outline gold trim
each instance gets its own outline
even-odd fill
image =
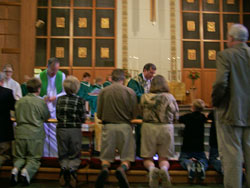
[[[187,30],[190,31],[195,31],[195,21],[187,21]]]
[[[101,28],[106,29],[110,28],[110,22],[109,18],[101,18]]]
[[[101,58],[109,58],[110,57],[109,52],[109,48],[107,48],[101,47],[100,54]]]
[[[87,18],[85,17],[79,17],[78,20],[78,27],[81,28],[87,28]]]
[[[208,21],[207,24],[207,31],[210,32],[215,32],[216,30],[215,26],[215,22]]]
[[[186,0],[187,3],[194,3],[194,0]]]
[[[65,28],[65,18],[63,17],[56,17],[56,27],[59,28]]]
[[[196,50],[194,49],[189,49],[187,50],[188,56],[188,60],[196,60]]]
[[[85,47],[78,47],[78,57],[81,58],[87,58],[87,48]]]
[[[208,59],[211,60],[216,60],[216,50],[208,50]]]
[[[56,47],[56,58],[64,58],[64,47]]]

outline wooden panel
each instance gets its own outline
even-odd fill
[[[11,35],[9,36],[5,36],[5,42],[4,44],[5,48],[20,48],[20,38],[19,36],[15,36]]]
[[[24,80],[24,75],[26,75],[33,76],[34,74],[35,51],[35,35],[36,31],[34,25],[35,27],[36,17],[36,13],[37,1],[31,0],[22,0],[22,5],[21,10],[22,8],[21,15],[21,27],[20,50],[21,48],[19,71],[20,76],[20,80],[18,81],[23,82]]]
[[[202,99],[210,106],[212,106],[211,99],[212,87],[214,80],[215,82],[216,76],[216,71],[214,70],[210,70],[212,71],[204,71],[202,74]]]
[[[5,9],[7,9],[7,15],[8,19],[13,19],[20,20],[20,14],[21,16],[20,7],[16,6],[9,6]]]
[[[199,0],[182,0],[183,10],[199,10]]]
[[[1,7],[0,5],[0,19],[6,19],[7,17],[7,7],[2,5]]]
[[[187,103],[191,103],[191,95],[190,91],[191,92],[190,88],[192,87],[192,83],[191,79],[188,78],[188,76],[190,73],[191,69],[189,70],[183,70],[182,77],[182,82],[184,82],[186,86],[186,90],[188,90],[190,94],[187,97]],[[199,78],[199,79],[195,81],[195,85],[194,87],[196,88],[195,97],[193,98],[201,98],[201,80],[202,78],[203,79],[201,73],[200,76],[201,78]],[[194,70],[199,72],[201,71],[199,70]]]
[[[97,70],[96,68],[95,73],[95,78],[102,78],[103,80],[104,81],[105,81],[107,76],[110,75],[111,75],[111,74],[113,70],[114,69],[99,69]]]
[[[93,70],[91,69],[84,69],[78,70],[74,69],[72,72],[72,76],[73,75],[76,77],[81,81],[83,77],[83,75],[86,71],[87,72],[91,75],[91,81],[93,78]]]

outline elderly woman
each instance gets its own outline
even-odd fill
[[[22,91],[19,83],[12,79],[13,71],[13,66],[10,64],[5,64],[3,68],[3,72],[4,72],[6,77],[5,78],[3,86],[4,87],[11,89],[13,92],[14,97],[17,101],[18,100],[22,97]]]
[[[59,97],[57,101],[56,108],[56,116],[58,120],[56,135],[57,135],[58,149],[59,162],[61,166],[60,178],[59,180],[61,187],[69,183],[70,183],[71,187],[76,187],[77,181],[76,175],[76,171],[78,168],[81,162],[80,158],[81,152],[82,133],[81,132],[81,124],[85,122],[85,117],[86,113],[85,108],[85,101],[80,97],[75,94],[79,91],[80,83],[76,77],[72,76],[69,76],[64,80],[63,85],[66,95]]]
[[[174,152],[174,131],[173,122],[178,112],[178,106],[174,97],[169,93],[169,89],[166,81],[164,77],[160,75],[156,75],[153,79],[151,83],[151,87],[149,93],[142,95],[140,103],[142,111],[143,121],[141,132],[141,155],[144,159],[144,166],[148,169],[149,173],[149,186],[154,188],[158,187],[160,177],[162,180],[162,187],[167,188],[171,186],[170,178],[168,173],[169,165],[168,159],[173,156]],[[153,157],[157,152],[159,156],[159,165],[160,169],[156,168],[153,161]]]

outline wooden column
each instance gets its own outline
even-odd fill
[[[36,17],[37,9],[36,11],[37,5],[37,1],[35,0],[21,0],[21,19],[20,46],[20,54],[19,73],[20,82],[24,82],[24,75],[32,76],[34,75],[35,57],[35,47],[36,49],[35,43],[36,39],[35,41],[36,28],[35,27]]]
[[[128,15],[127,4],[127,0],[122,0],[122,68],[124,69],[128,69],[128,24],[127,26],[128,20]]]

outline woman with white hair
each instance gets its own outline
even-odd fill
[[[62,187],[69,183],[71,187],[76,187],[77,181],[76,172],[81,162],[80,158],[81,154],[81,143],[82,139],[81,124],[85,122],[86,111],[85,110],[85,101],[80,97],[76,95],[80,87],[80,82],[76,77],[72,76],[68,76],[63,82],[63,86],[66,94],[58,98],[56,106],[56,116],[58,121],[56,133],[58,148],[59,164],[60,162],[61,169],[59,182]]]

